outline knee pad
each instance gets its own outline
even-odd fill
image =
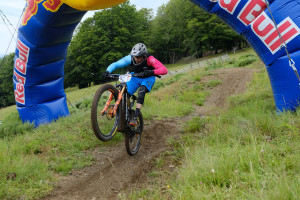
[[[142,104],[144,103],[145,94],[146,94],[148,90],[147,89],[146,87],[142,85],[143,86],[140,86],[138,93],[137,103]]]

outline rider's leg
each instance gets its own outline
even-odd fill
[[[145,96],[146,93],[149,92],[147,88],[143,85],[142,84],[139,88],[137,101],[136,108],[135,116],[137,117],[138,116],[144,102]]]
[[[130,123],[132,125],[136,125],[137,123],[137,118],[140,113],[140,111],[144,102],[145,94],[150,91],[143,85],[141,85],[138,92],[138,96],[137,101],[136,108],[133,118]]]

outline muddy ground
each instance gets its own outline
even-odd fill
[[[129,156],[126,152],[123,141],[118,144],[113,146],[108,146],[104,149],[94,149],[93,152],[96,162],[91,166],[79,170],[73,171],[67,177],[60,177],[56,187],[49,196],[42,199],[45,200],[89,200],[112,199],[117,199],[118,194],[122,193],[129,190],[133,187],[147,183],[148,179],[148,175],[151,171],[153,167],[153,160],[161,154],[171,148],[166,141],[171,137],[175,138],[180,136],[180,128],[183,122],[196,115],[201,116],[208,116],[218,114],[219,110],[226,108],[226,100],[229,96],[243,92],[246,88],[247,83],[250,81],[254,73],[254,70],[245,68],[231,68],[229,69],[219,69],[213,72],[213,75],[207,76],[201,79],[205,82],[215,79],[222,80],[221,84],[215,87],[210,90],[210,95],[203,106],[195,107],[195,112],[188,116],[181,118],[169,120],[147,121],[145,125],[143,141],[140,151],[136,156]]]

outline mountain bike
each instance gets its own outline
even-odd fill
[[[139,77],[139,74],[131,74],[127,73],[122,75],[118,74],[109,74],[106,78],[119,79],[120,83],[115,86],[109,84],[105,84],[98,88],[94,96],[92,104],[91,113],[91,117],[92,127],[95,134],[98,139],[105,142],[111,140],[116,134],[116,132],[122,132],[125,138],[125,145],[127,153],[132,156],[137,154],[140,149],[143,131],[144,126],[142,113],[140,113],[137,119],[137,125],[133,126],[129,125],[130,120],[132,119],[135,112],[134,107],[135,102],[138,98],[134,95],[130,95],[127,90],[126,82],[130,81],[133,75]]]

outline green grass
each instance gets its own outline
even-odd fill
[[[173,151],[166,152],[152,163],[157,167],[148,175],[155,178],[164,178],[163,187],[149,185],[138,193],[132,194],[131,199],[226,199],[296,199],[299,195],[299,168],[300,164],[299,135],[300,122],[299,113],[277,115],[269,82],[265,71],[257,73],[249,86],[247,93],[230,98],[230,108],[218,116],[212,116],[204,118],[194,117],[182,127],[182,138],[170,139],[169,144],[173,147]],[[53,189],[58,174],[63,175],[68,174],[70,170],[90,165],[95,159],[87,152],[94,148],[101,148],[124,140],[119,133],[111,142],[105,143],[98,141],[92,132],[90,120],[90,108],[93,95],[99,86],[92,87],[79,90],[72,88],[67,90],[67,96],[74,108],[70,107],[71,117],[62,118],[53,123],[35,128],[28,124],[23,124],[19,118],[14,106],[0,110],[0,119],[3,123],[0,127],[0,199],[38,199]],[[209,68],[196,70],[164,79],[158,79],[152,92],[146,95],[145,106],[142,111],[145,119],[159,119],[179,117],[191,114],[194,109],[194,105],[202,106],[208,94],[207,89],[219,85],[221,80],[213,80],[205,84],[201,82],[202,76],[210,75],[215,66]],[[236,54],[230,55],[232,63],[226,63],[221,67],[230,67],[243,60],[253,60],[253,51],[246,50]],[[163,168],[170,162],[177,167],[174,173],[164,173]],[[255,68],[262,65],[256,60],[252,62],[246,66]],[[15,173],[15,177],[10,176]]]
[[[169,195],[176,199],[297,199],[300,195],[299,183],[300,179],[299,172],[300,161],[299,130],[300,118],[298,113],[293,114],[289,113],[278,115],[275,112],[275,107],[271,96],[266,94],[258,98],[257,91],[252,90],[256,87],[263,84],[268,81],[265,74],[260,74],[254,78],[248,93],[231,98],[232,105],[230,110],[228,110],[217,117],[211,117],[206,126],[209,130],[203,129],[190,136],[191,138],[199,138],[191,151],[185,155],[185,167],[181,169],[172,185],[172,189]],[[192,129],[194,123],[191,121],[189,126]]]
[[[150,199],[271,199],[299,199],[300,195],[300,124],[300,112],[277,114],[267,74],[263,68],[260,73],[256,73],[246,93],[229,98],[230,109],[222,111],[220,115],[202,119],[198,117],[193,118],[182,127],[184,134],[181,139],[171,144],[174,149],[171,154],[181,161],[175,173],[160,172],[160,177],[155,179],[162,187],[158,187],[155,183],[143,189],[143,193],[132,192],[128,199],[137,199],[141,198]],[[170,158],[164,157],[170,163]],[[255,68],[256,62],[251,67]]]
[[[199,106],[203,105],[206,98],[209,93],[205,89],[209,87],[215,87],[217,84],[206,85],[200,82],[201,80],[200,76],[202,76],[205,74],[203,69],[197,69],[185,74],[176,74],[175,76],[162,80],[158,80],[154,88],[154,92],[147,94],[143,110],[143,115],[145,119],[154,119],[172,118],[184,116],[189,114],[194,111],[193,105],[197,105]],[[198,78],[194,78],[196,73]]]
[[[70,116],[58,119],[56,122],[35,128],[31,125],[22,123],[14,106],[0,110],[2,124],[0,128],[0,199],[17,199],[21,198],[30,199],[35,199],[43,196],[53,189],[57,176],[54,174],[67,175],[72,169],[76,169],[91,165],[95,159],[87,151],[97,147],[100,148],[120,142],[123,138],[121,134],[117,134],[115,138],[110,142],[106,143],[100,142],[95,136],[91,129],[90,112],[93,95],[100,85],[78,90],[72,88],[66,90],[66,94],[73,107],[69,103]],[[202,104],[205,100],[207,94],[204,89],[205,87],[200,82],[200,78],[194,79],[192,73],[186,74],[178,74],[163,80],[158,79],[156,89],[147,95],[145,105],[143,112],[145,119],[154,119],[171,118],[190,114],[193,109],[193,104]],[[15,174],[16,178],[9,178],[11,174]],[[196,71],[195,73],[201,73],[201,71]]]

